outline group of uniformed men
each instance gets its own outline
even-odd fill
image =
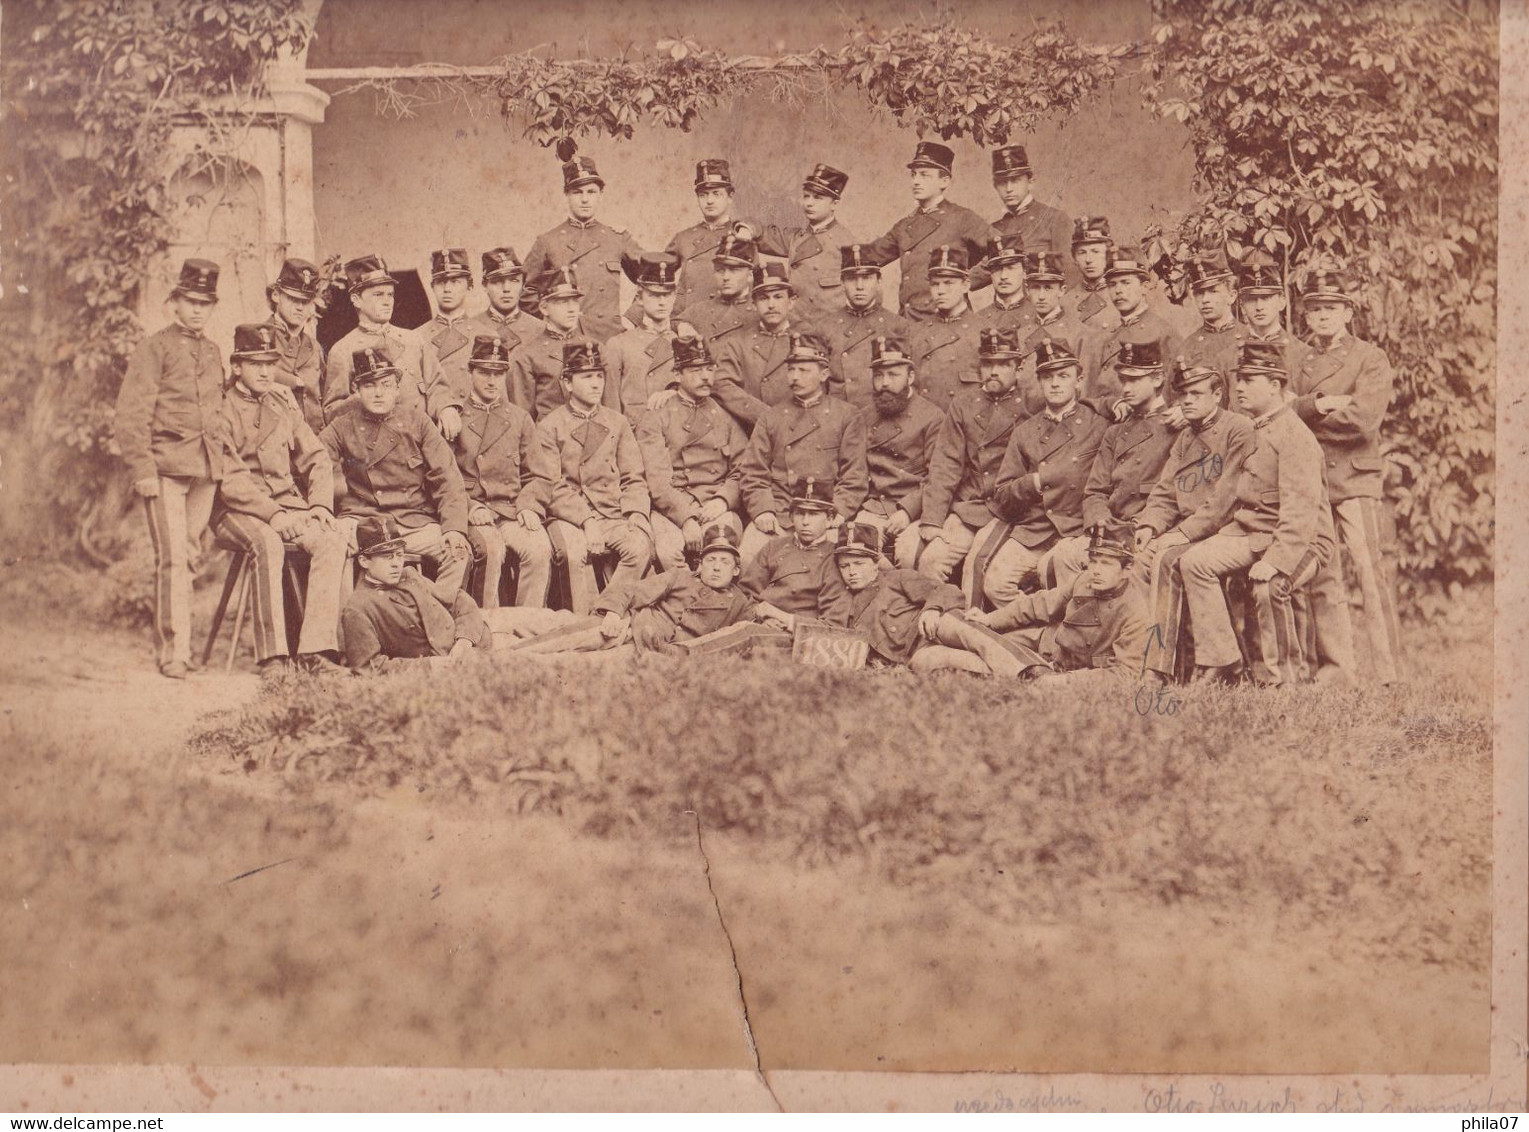
[[[1286,282],[1273,260],[1205,252],[1186,266],[1203,325],[1183,339],[1147,301],[1148,265],[1096,215],[1074,220],[1035,200],[1024,146],[995,149],[992,180],[1007,211],[992,224],[946,198],[955,157],[949,147],[921,141],[908,168],[916,208],[879,239],[860,242],[836,218],[849,177],[821,163],[803,177],[799,228],[735,219],[728,162],[701,160],[693,183],[701,219],[654,253],[596,218],[605,183],[587,156],[563,164],[569,218],[537,239],[523,260],[507,245],[481,253],[482,314],[463,314],[474,271],[464,248],[432,254],[433,320],[412,331],[391,324],[396,281],[380,255],[349,260],[344,281],[359,324],[324,355],[311,332],[322,281],[314,264],[288,259],[270,290],[271,318],[236,328],[227,389],[219,354],[201,332],[216,294],[217,264],[189,259],[171,299],[176,321],[139,347],[118,397],[117,437],[147,511],[156,555],[158,662],[172,678],[189,671],[189,551],[206,526],[252,558],[257,655],[263,666],[366,670],[457,657],[499,639],[524,652],[766,647],[805,620],[859,633],[879,661],[1025,675],[1100,668],[1140,679],[1288,682],[1356,678],[1355,618],[1376,680],[1396,679],[1396,616],[1383,553],[1381,426],[1393,385],[1386,355],[1349,332],[1355,297],[1338,270],[1315,270],[1300,293],[1307,340],[1285,328]],[[296,660],[289,660],[281,571],[289,547],[307,554],[308,579]],[[882,267],[900,264],[897,314],[883,306]],[[557,567],[566,573],[566,610],[545,610]],[[1362,604],[1351,603],[1339,550],[1346,548]],[[619,277],[636,285],[636,300],[621,312]],[[498,607],[513,562],[513,609]],[[434,566],[433,581],[407,564],[410,554]],[[992,286],[991,302],[977,310],[971,292]]]

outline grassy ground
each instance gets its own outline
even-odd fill
[[[13,770],[0,797],[0,901],[17,912],[0,921],[0,1059],[342,1064],[708,1066],[751,1064],[738,1013],[739,977],[765,1067],[1301,1070],[1468,1071],[1485,1059],[1490,859],[1490,658],[1483,610],[1409,639],[1410,680],[1388,691],[1183,690],[1174,715],[1140,714],[1128,689],[1038,690],[954,676],[919,681],[906,673],[832,674],[762,662],[516,665],[508,657],[429,678],[293,684],[261,694],[247,674],[174,684],[152,674],[144,637],[47,620],[4,606],[12,648],[0,661]]]

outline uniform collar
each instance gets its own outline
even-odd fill
[[[231,394],[250,404],[258,404],[262,398],[251,393],[246,389],[242,383],[236,380],[230,387]]]
[[[826,397],[826,393],[822,388],[814,396],[809,399],[804,400],[794,395],[792,397],[792,402],[797,408],[809,409],[815,407],[824,401]]]
[[[1138,324],[1143,319],[1149,308],[1147,303],[1144,300],[1129,316],[1125,315],[1121,315],[1121,323],[1124,327]]]
[[[1106,285],[1106,281],[1102,275],[1097,279],[1093,280],[1083,279],[1083,289],[1089,292],[1097,292],[1103,290]]]
[[[945,199],[942,198],[937,201],[926,205],[922,204],[917,207],[916,212],[917,215],[926,215],[937,214],[943,211],[946,203]]]
[[[1289,406],[1285,403],[1281,403],[1276,408],[1261,416],[1256,418],[1253,422],[1255,428],[1263,428],[1282,413]]]
[[[668,337],[674,337],[675,333],[672,319],[661,326],[654,324],[644,313],[639,328],[644,331]]]
[[[505,403],[505,399],[502,396],[491,404],[482,401],[474,394],[469,395],[469,407],[486,411],[491,411]]]
[[[1071,404],[1059,414],[1053,412],[1048,406],[1042,410],[1042,415],[1054,423],[1063,423],[1077,412],[1079,402],[1075,399]]]
[[[1095,590],[1091,587],[1085,587],[1088,595],[1101,600],[1114,598],[1120,596],[1129,585],[1130,579],[1129,573],[1125,573],[1114,586],[1106,590]]]
[[[1026,212],[1030,207],[1034,201],[1033,192],[1027,194],[1019,204],[1007,210],[1007,215],[1014,216],[1018,216]]]
[[[1312,342],[1313,347],[1320,352],[1324,353],[1337,347],[1345,342],[1349,337],[1348,333],[1344,330],[1340,330],[1326,347],[1322,346],[1318,336],[1313,335]]]
[[[553,327],[549,322],[544,325],[544,331],[547,336],[556,340],[562,341],[570,339],[574,332],[573,328],[567,331],[560,331]]]
[[[831,217],[826,221],[818,225],[809,224],[809,230],[814,234],[821,234],[834,227],[837,223],[837,217]]]
[[[846,301],[845,310],[852,316],[858,318],[866,318],[872,316],[877,310],[881,309],[880,303],[874,303],[864,308],[855,308]]]
[[[449,317],[437,311],[433,316],[433,320],[443,326],[450,328],[463,321],[468,317],[465,313],[459,313],[454,317]]]
[[[200,340],[206,337],[203,332],[193,330],[182,323],[176,321],[171,324],[172,328],[184,335],[195,340]]]
[[[516,321],[522,316],[522,312],[517,308],[507,315],[502,314],[491,306],[487,308],[486,313],[491,322],[503,324],[508,324]]]
[[[1058,305],[1049,316],[1043,315],[1039,315],[1039,324],[1042,326],[1047,326],[1064,318],[1064,313],[1062,308]]]
[[[675,399],[681,404],[689,408],[696,409],[702,407],[703,401],[694,399],[685,393],[683,389],[676,388],[675,393]],[[709,402],[713,399],[709,397],[705,400]]]
[[[394,325],[390,322],[369,326],[362,320],[358,317],[357,330],[365,334],[370,334],[376,336],[386,336],[391,328],[392,330]]]
[[[596,226],[600,223],[597,218],[592,218],[587,221],[581,221],[570,216],[564,221],[568,226],[579,230],[587,230]]]
[[[1198,422],[1189,422],[1190,431],[1197,435],[1206,431],[1214,425],[1221,415],[1221,408],[1218,404],[1212,411],[1209,416]]]
[[[936,311],[936,321],[944,323],[956,322],[973,309],[968,295],[961,305],[953,313],[947,314]]]
[[[1228,314],[1225,322],[1220,325],[1211,325],[1210,323],[1202,321],[1201,329],[1209,333],[1219,333],[1234,328],[1237,324],[1235,315]]]
[[[597,405],[587,412],[580,410],[571,399],[565,403],[571,415],[580,420],[587,421],[593,420],[600,411],[601,406]]]

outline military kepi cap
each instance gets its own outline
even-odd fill
[[[1097,243],[1112,244],[1108,218],[1103,216],[1086,216],[1075,219],[1071,244],[1074,249],[1088,244]]]
[[[807,190],[839,200],[847,184],[848,175],[834,167],[818,162],[805,176],[802,187]]]
[[[1019,333],[1016,329],[1001,327],[989,327],[982,330],[980,334],[978,355],[980,360],[1005,360],[1022,358],[1025,352],[1019,340]]]
[[[926,167],[938,169],[952,174],[955,157],[954,150],[937,142],[917,142],[914,158],[908,164],[908,169]]]
[[[1035,349],[1035,367],[1037,375],[1069,367],[1078,368],[1079,362],[1070,345],[1063,339],[1045,338],[1038,343]]]
[[[1142,341],[1128,341],[1122,342],[1114,363],[1117,373],[1122,376],[1146,376],[1160,371],[1162,367],[1161,342],[1156,339]]]
[[[1023,263],[1025,258],[1024,242],[1019,232],[998,234],[989,239],[986,247],[985,264],[990,269],[1016,263]]]
[[[453,278],[471,278],[470,262],[466,248],[447,248],[431,252],[431,276],[432,282]]]
[[[832,481],[810,476],[795,479],[790,485],[790,507],[794,510],[799,510],[831,512],[835,510]]]
[[[795,361],[815,361],[827,363],[831,354],[831,348],[826,338],[816,332],[790,333],[788,353],[785,360],[789,363]]]
[[[694,186],[696,191],[718,188],[734,189],[734,185],[731,179],[729,161],[718,158],[708,158],[697,162],[695,173]]]
[[[1036,283],[1045,282],[1065,282],[1065,272],[1061,254],[1056,252],[1044,251],[1031,251],[1024,254],[1025,274],[1027,281]]]
[[[867,257],[867,246],[860,244],[850,244],[840,246],[841,264],[840,275],[844,276],[862,274],[881,275],[881,266]]]
[[[836,543],[832,553],[835,557],[852,556],[865,556],[875,558],[880,558],[881,531],[876,526],[866,523],[846,523],[841,526]]]
[[[579,287],[575,267],[571,264],[564,267],[550,269],[537,277],[534,283],[535,290],[542,300],[576,298],[582,298],[584,294]]]
[[[1284,289],[1282,273],[1274,258],[1263,251],[1255,251],[1247,256],[1242,263],[1238,279],[1238,290],[1242,294],[1251,296],[1281,294]]]
[[[601,348],[598,342],[585,340],[564,343],[562,351],[562,375],[565,377],[580,373],[604,371]]]
[[[1224,375],[1219,368],[1194,361],[1190,361],[1180,358],[1174,368],[1173,386],[1175,390],[1182,392],[1204,380],[1221,379],[1224,383]]]
[[[970,269],[970,259],[965,248],[958,245],[939,245],[931,251],[927,273],[929,278],[946,277],[968,278]]]
[[[351,385],[354,390],[364,384],[375,382],[387,377],[401,377],[401,371],[387,352],[381,348],[369,347],[352,352],[352,361]]]
[[[1185,267],[1191,291],[1197,291],[1208,289],[1221,282],[1233,280],[1233,271],[1224,254],[1218,251],[1194,255]]]
[[[892,335],[879,335],[871,339],[869,367],[874,370],[896,365],[913,365],[914,357],[907,341],[903,337]]]
[[[724,523],[715,523],[708,526],[703,533],[700,551],[700,556],[716,551],[724,551],[741,560],[741,551],[737,538],[729,525]]]
[[[356,530],[357,552],[361,557],[388,553],[406,547],[404,534],[392,517],[384,515],[359,518]]]
[[[468,368],[495,371],[508,371],[510,363],[507,344],[496,335],[478,335],[474,337]]]
[[[757,260],[757,246],[752,239],[740,236],[733,232],[729,232],[722,237],[717,247],[712,260],[714,266],[743,266],[752,268]]]
[[[1024,145],[1015,144],[1002,146],[992,152],[992,172],[995,179],[1008,176],[1029,175],[1033,172]]]
[[[1109,556],[1128,562],[1133,561],[1135,553],[1133,524],[1110,520],[1096,525],[1089,530],[1088,555],[1093,556]]]
[[[512,247],[502,246],[485,251],[481,256],[482,278],[485,283],[496,280],[525,276],[525,268]]]
[[[283,262],[275,286],[296,298],[304,300],[312,300],[317,296],[320,278],[319,269],[309,261],[290,257]]]
[[[1111,255],[1105,271],[1105,279],[1131,275],[1145,280],[1148,274],[1147,266],[1141,261],[1133,250],[1122,249]]]
[[[562,165],[565,192],[569,192],[588,184],[595,184],[603,188],[606,184],[599,174],[595,162],[587,156],[576,156]]]
[[[277,361],[281,356],[275,337],[275,328],[267,322],[266,324],[240,324],[235,327],[231,361]]]
[[[1324,300],[1339,301],[1354,305],[1354,299],[1349,290],[1347,279],[1334,267],[1328,265],[1315,268],[1308,276],[1301,295],[1303,302]]]
[[[1279,377],[1282,381],[1288,379],[1288,375],[1282,350],[1276,343],[1250,340],[1242,343],[1239,352],[1237,370],[1238,374],[1265,374]]]
[[[790,281],[787,267],[783,264],[774,261],[756,265],[754,269],[752,293],[756,298],[762,293],[772,289],[783,288],[793,295],[798,294]]]
[[[672,341],[673,369],[683,370],[715,365],[715,360],[704,339],[696,337],[677,337]]]
[[[346,262],[345,269],[348,290],[354,295],[370,287],[380,285],[395,285],[395,281],[391,275],[382,256],[378,254],[357,257]]]
[[[657,292],[671,292],[677,290],[681,259],[678,254],[665,252],[657,253],[643,253],[635,256],[628,253],[622,253],[620,261],[623,272],[627,278],[641,288]]]
[[[217,286],[220,269],[217,263],[206,259],[188,258],[182,264],[176,285],[170,292],[170,298],[184,297],[213,303],[217,298]]]

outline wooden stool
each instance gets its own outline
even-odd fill
[[[223,587],[201,658],[204,668],[209,663],[231,599],[235,602],[233,626],[224,671],[230,671],[238,648],[253,583],[253,555],[242,548],[229,547],[230,556]],[[303,580],[292,557],[294,552],[301,553],[298,548],[288,546],[284,557],[283,568],[283,601],[292,600],[297,612],[297,618],[286,617],[289,650],[295,649],[296,627],[300,629],[304,606]]]

